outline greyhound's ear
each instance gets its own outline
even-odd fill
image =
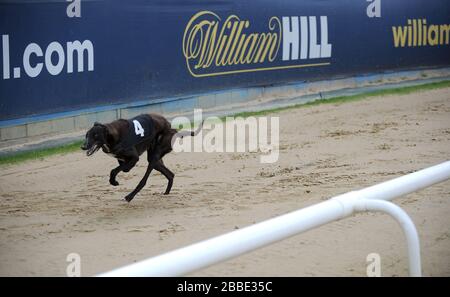
[[[113,145],[111,144],[115,144],[118,141],[119,137],[117,130],[113,128],[106,126],[105,125],[106,131],[106,137],[108,144]]]
[[[95,128],[96,126],[106,128],[106,126],[105,125],[98,122],[95,122],[94,125]]]

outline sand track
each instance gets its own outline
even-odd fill
[[[108,185],[109,170],[116,164],[113,159],[100,153],[89,159],[81,152],[0,168],[0,275],[65,275],[67,254],[75,252],[81,255],[83,276],[101,272],[229,231],[316,203],[340,193],[370,185],[450,159],[450,88],[400,96],[390,96],[339,105],[323,105],[287,111],[277,114],[280,118],[280,160],[273,165],[259,164],[259,155],[254,153],[232,154],[181,153],[167,155],[165,163],[176,175],[171,195],[163,196],[166,181],[160,174],[153,174],[144,190],[129,205],[121,200],[139,181],[145,170],[145,157],[131,173],[122,173],[118,175],[119,187]],[[401,231],[393,220],[383,214],[359,214],[354,217],[330,224],[222,264],[195,273],[195,275],[256,275],[260,276],[365,275],[367,254],[374,252],[381,254],[382,275],[407,275],[406,249]],[[410,214],[417,225],[421,239],[424,275],[450,275],[450,181],[395,201]]]

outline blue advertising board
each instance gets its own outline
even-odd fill
[[[263,0],[246,1],[232,0],[209,1],[165,0],[102,0],[4,1],[0,2],[0,28],[2,57],[0,61],[0,120],[114,104],[194,94],[225,89],[344,77],[360,74],[450,65],[450,5],[447,0],[279,0],[275,1]]]

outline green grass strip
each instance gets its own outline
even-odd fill
[[[288,106],[252,112],[243,112],[235,114],[234,117],[241,117],[245,118],[251,116],[259,116],[276,113],[288,110],[313,106],[324,104],[338,104],[357,101],[374,97],[379,97],[391,95],[404,95],[414,93],[419,91],[423,91],[443,88],[450,87],[450,81],[440,81],[442,82],[437,82],[418,85],[387,89],[378,90],[359,94],[343,96],[333,97],[334,98],[320,99],[316,100],[306,103],[297,104]]]
[[[48,156],[65,154],[73,152],[79,150],[82,143],[82,141],[79,141],[60,146],[49,148],[38,149],[32,151],[20,152],[16,154],[4,156],[0,156],[0,166],[8,164],[15,164],[20,163],[24,161],[31,160],[43,159]]]
[[[251,112],[243,112],[233,115],[233,117],[241,117],[245,118],[251,116],[259,116],[276,113],[292,109],[303,108],[323,104],[338,104],[357,101],[373,97],[392,95],[402,95],[414,93],[419,91],[423,91],[450,87],[450,81],[441,81],[432,83],[388,89],[378,90],[370,92],[346,96],[342,96],[326,99],[321,99],[306,103],[283,107]],[[4,156],[0,156],[0,165],[15,164],[30,160],[43,159],[49,156],[74,152],[80,149],[82,141],[78,141],[73,143],[56,147],[34,150],[35,151],[22,152],[12,155]],[[220,119],[224,119],[227,117],[223,117]]]

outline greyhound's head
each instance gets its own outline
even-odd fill
[[[104,125],[96,122],[92,128],[87,131],[84,144],[81,147],[82,150],[86,150],[87,152],[86,151],[87,156],[90,156],[100,149],[101,147],[107,143],[108,133],[108,128]]]

